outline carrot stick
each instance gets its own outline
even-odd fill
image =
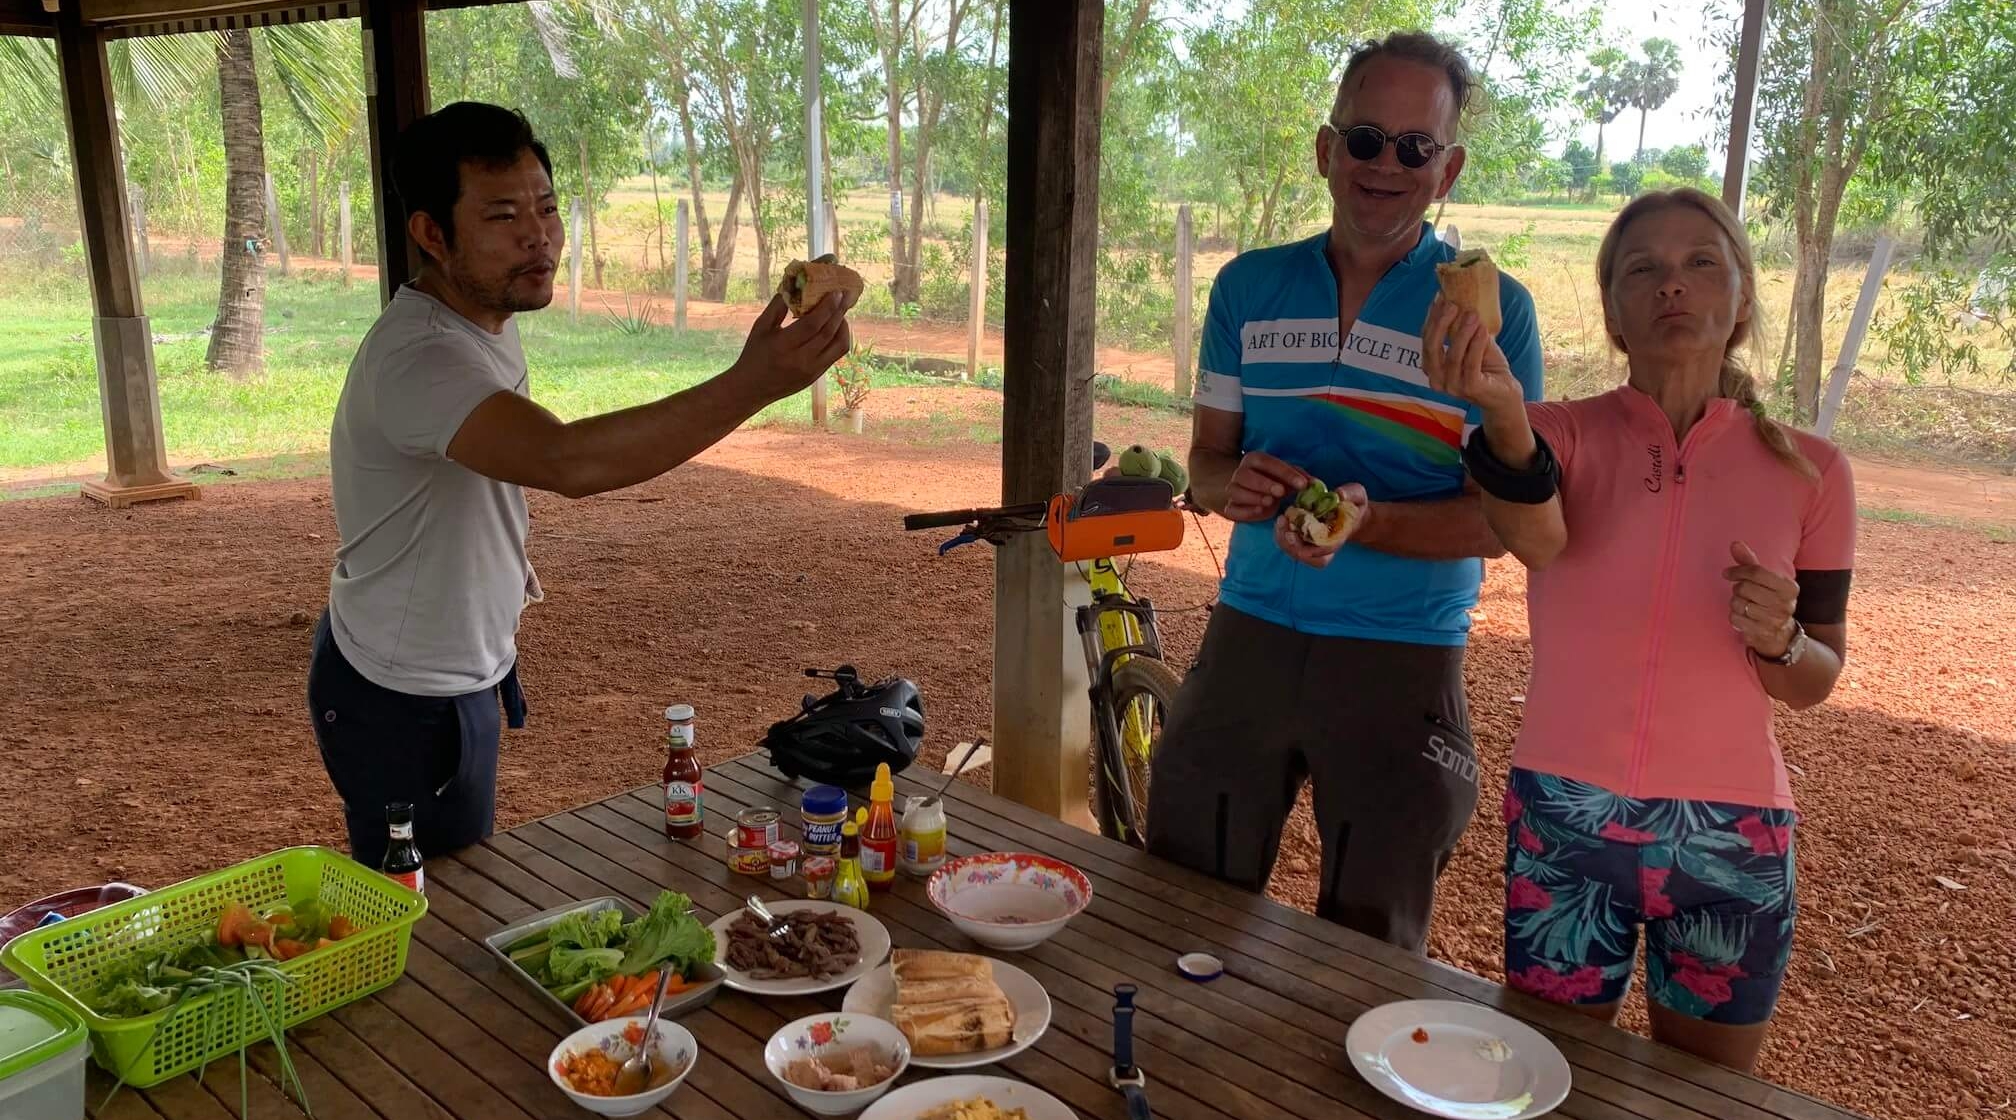
[[[624,1017],[642,1012],[648,1008],[650,1001],[649,996],[634,996],[613,1006],[603,1015],[601,1021],[605,1021]]]
[[[590,1003],[584,1018],[591,1022],[600,1021],[600,1012],[605,1009],[613,1003],[613,992],[607,984],[601,984],[594,989],[595,997]]]

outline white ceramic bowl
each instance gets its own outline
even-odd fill
[[[641,1114],[668,1098],[686,1079],[699,1057],[697,1042],[686,1028],[661,1019],[653,1042],[657,1053],[654,1061],[666,1062],[679,1072],[669,1083],[643,1093],[620,1097],[604,1097],[585,1095],[574,1090],[557,1069],[562,1058],[571,1053],[601,1048],[620,1064],[636,1051],[623,1037],[624,1028],[633,1023],[643,1028],[648,1019],[643,1015],[588,1025],[565,1038],[550,1055],[547,1064],[548,1075],[576,1105],[601,1116],[624,1117]]]
[[[1004,951],[1030,950],[1055,934],[1090,904],[1093,891],[1090,880],[1074,866],[1046,856],[1015,852],[980,854],[951,861],[934,873],[927,885],[928,899],[963,933],[983,946]]]
[[[859,1112],[889,1090],[910,1064],[911,1052],[907,1039],[893,1023],[864,1015],[836,1012],[803,1018],[786,1025],[770,1038],[763,1053],[767,1068],[800,1107],[821,1115],[836,1116]],[[861,1045],[870,1045],[893,1058],[894,1073],[879,1084],[852,1091],[830,1092],[804,1089],[786,1080],[783,1073],[793,1058],[812,1057]]]

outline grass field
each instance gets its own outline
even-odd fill
[[[326,453],[328,426],[348,363],[377,311],[377,288],[367,283],[345,289],[328,277],[268,278],[268,372],[243,382],[205,370],[206,327],[215,315],[216,279],[203,274],[154,276],[147,284],[169,457],[177,461]],[[102,453],[103,439],[88,294],[80,280],[41,273],[32,279],[6,277],[0,303],[0,430],[0,478],[27,468],[79,463]],[[740,340],[731,335],[652,328],[634,335],[585,310],[578,326],[559,314],[521,318],[521,330],[540,401],[568,419],[644,402],[697,383],[733,362]],[[759,415],[756,424],[805,413],[803,402],[785,401]]]

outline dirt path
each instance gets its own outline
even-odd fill
[[[501,768],[500,823],[507,826],[650,781],[660,767],[658,710],[674,699],[696,703],[710,760],[744,752],[798,701],[801,667],[841,662],[914,675],[930,700],[926,766],[989,726],[992,557],[978,548],[936,556],[937,536],[899,533],[902,512],[983,503],[998,489],[998,451],[977,443],[914,444],[910,428],[990,394],[928,387],[879,400],[875,438],[771,430],[740,433],[676,474],[616,495],[576,502],[535,494],[532,550],[550,599],[527,612],[520,640],[533,724],[508,736]],[[0,910],[62,887],[123,876],[155,886],[285,844],[340,841],[337,806],[320,768],[301,700],[310,623],[323,604],[335,533],[324,478],[212,487],[201,500],[110,513],[73,497],[0,503],[0,696]],[[1779,723],[1801,808],[1799,944],[1763,1072],[1768,1076],[1875,1116],[1933,1120],[2003,1104],[2016,1090],[2016,785],[2016,549],[1971,532],[1866,521],[1854,600],[1855,654],[1835,703]],[[1497,809],[1528,662],[1521,577],[1501,563],[1489,574],[1467,674],[1484,775],[1479,812],[1447,876],[1429,948],[1439,959],[1497,977],[1503,844]],[[1212,523],[1176,553],[1135,566],[1137,588],[1168,609],[1164,634],[1179,665],[1194,654],[1217,574],[1204,537],[1223,549],[1225,525]],[[1291,824],[1273,893],[1306,907],[1315,893],[1314,838],[1305,811]],[[1164,413],[1102,416],[1103,438],[1180,422]]]

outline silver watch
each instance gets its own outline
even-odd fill
[[[1798,663],[1803,656],[1810,640],[1801,623],[1793,619],[1794,632],[1784,653],[1775,657],[1756,654],[1761,661],[1788,668]]]

